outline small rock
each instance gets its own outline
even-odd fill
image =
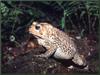
[[[67,68],[72,69],[74,68],[74,67],[72,65]]]

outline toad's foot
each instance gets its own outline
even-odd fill
[[[74,63],[80,66],[86,66],[87,64],[85,59],[84,56],[77,53],[76,53],[73,59],[72,60]]]

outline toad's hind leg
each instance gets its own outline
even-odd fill
[[[85,59],[83,55],[81,55],[78,53],[76,53],[73,58],[72,61],[76,64],[80,66],[86,66],[87,64]]]

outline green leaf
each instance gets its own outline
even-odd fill
[[[85,29],[82,29],[80,33],[80,36],[83,37],[84,35],[84,33]]]
[[[33,15],[33,11],[32,10],[28,10],[28,13],[31,15]]]
[[[22,13],[22,11],[18,10],[16,10],[15,13],[15,15],[18,15]]]
[[[43,1],[42,3],[49,5],[51,2],[52,1]]]
[[[66,18],[62,17],[60,25],[61,25],[62,29],[64,28],[65,24],[65,19]]]
[[[1,14],[1,15],[5,17],[7,15],[8,15],[9,10],[4,3],[1,2],[0,8]]]
[[[56,1],[56,4],[57,2],[60,6],[63,2],[64,1]]]
[[[82,11],[80,15],[80,18],[82,18],[86,12],[84,11]]]

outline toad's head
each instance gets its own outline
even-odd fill
[[[51,24],[44,22],[40,23],[36,22],[33,22],[29,29],[29,33],[33,34],[33,36],[35,36],[37,38],[43,38],[41,39],[45,38],[49,38],[47,37],[52,34],[52,32],[53,26]]]

